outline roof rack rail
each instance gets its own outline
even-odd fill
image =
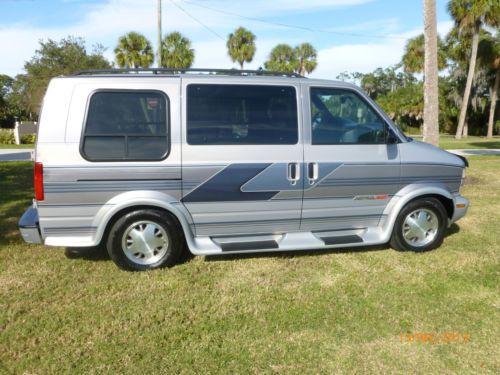
[[[192,68],[186,69],[164,68],[138,68],[136,69],[106,69],[84,70],[78,71],[72,74],[74,76],[94,75],[103,74],[126,74],[130,73],[143,74],[174,74],[172,75],[193,73],[206,74],[222,75],[247,76],[275,76],[295,78],[304,78],[302,75],[295,73],[280,72],[263,70],[264,69],[254,70],[222,69],[210,69]]]

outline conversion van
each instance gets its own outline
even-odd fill
[[[351,84],[262,71],[176,71],[154,69],[129,71],[121,70],[84,72],[51,80],[47,90],[39,123],[34,170],[35,200],[19,222],[24,241],[52,246],[81,247],[105,246],[112,260],[122,269],[144,270],[173,265],[186,246],[193,254],[204,255],[297,250],[317,250],[343,247],[387,244],[398,250],[427,251],[441,245],[447,227],[465,215],[469,203],[459,192],[467,163],[465,159],[405,136],[383,111],[359,88]]]

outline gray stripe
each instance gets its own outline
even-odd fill
[[[75,234],[84,235],[84,234],[88,235],[92,235],[96,233],[97,228],[95,227],[48,227],[43,229],[43,232],[48,235],[62,235]]]
[[[45,192],[49,193],[64,192],[93,192],[116,191],[139,190],[181,190],[181,180],[155,181],[148,180],[142,181],[132,181],[128,180],[126,181],[122,181],[112,182],[108,181],[78,182],[45,182]]]
[[[265,220],[253,221],[237,222],[229,221],[221,222],[199,223],[195,223],[196,227],[200,226],[207,227],[227,226],[232,227],[250,226],[254,227],[259,226],[267,226],[281,224],[298,224],[300,221],[300,219],[284,219],[282,220]]]
[[[302,218],[303,223],[304,222],[311,221],[322,222],[343,221],[351,220],[364,219],[375,219],[379,220],[382,215],[354,215],[350,216],[346,216],[324,217],[306,218]]]

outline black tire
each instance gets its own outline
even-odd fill
[[[128,213],[116,221],[111,228],[106,242],[106,246],[109,256],[119,268],[129,271],[142,271],[173,266],[181,255],[185,247],[185,243],[182,230],[176,219],[169,213],[161,210],[149,209],[141,209]],[[133,259],[130,250],[127,255],[123,246],[125,231],[127,231],[136,223],[142,223],[145,222],[154,224],[158,230],[162,239],[167,235],[168,245],[164,246],[157,256],[153,257],[154,262],[145,264],[141,264],[140,254]],[[163,228],[163,233],[160,232]]]
[[[390,242],[390,246],[394,249],[402,251],[425,252],[437,248],[442,244],[447,225],[448,219],[447,213],[442,203],[438,199],[430,197],[426,197],[411,201],[401,210],[396,220],[393,230]],[[406,240],[403,235],[403,226],[406,218],[413,212],[420,209],[424,209],[430,211],[435,214],[438,221],[437,231],[433,240],[426,244],[421,246],[415,246]]]

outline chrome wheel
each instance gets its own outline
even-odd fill
[[[135,263],[143,265],[150,265],[159,261],[167,252],[169,243],[169,238],[167,232],[159,225],[151,221],[140,221],[132,224],[125,230],[122,239],[122,248],[127,258]]]
[[[402,228],[403,239],[410,245],[416,247],[422,247],[432,242],[436,237],[439,226],[439,221],[437,216],[433,211],[421,208],[413,211],[406,216]]]

